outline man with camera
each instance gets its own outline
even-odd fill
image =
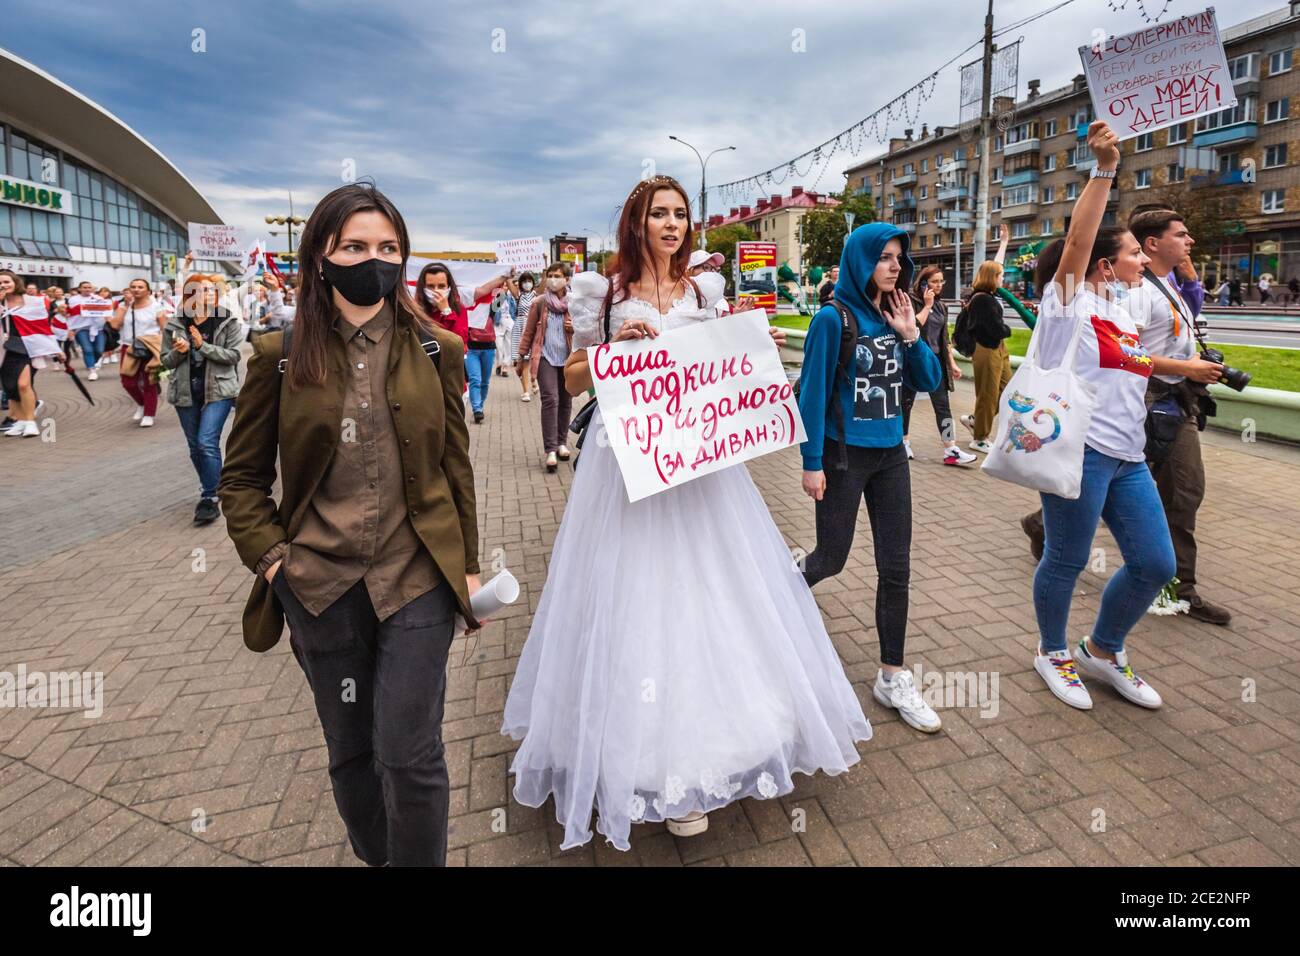
[[[1221,626],[1231,622],[1230,611],[1199,596],[1196,583],[1195,517],[1204,496],[1205,480],[1199,437],[1208,417],[1216,413],[1207,385],[1227,380],[1233,387],[1244,387],[1250,376],[1222,364],[1222,355],[1207,348],[1201,335],[1197,313],[1168,277],[1181,265],[1188,268],[1193,240],[1180,214],[1170,209],[1136,210],[1128,226],[1150,260],[1141,285],[1133,289],[1126,304],[1155,367],[1145,396],[1148,410],[1146,455],[1163,502],[1177,560],[1178,599],[1188,601],[1190,617]]]

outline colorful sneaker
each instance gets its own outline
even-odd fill
[[[975,451],[985,454],[991,453],[991,444],[986,440],[974,440],[969,443],[968,447]]]
[[[1156,709],[1162,706],[1163,701],[1159,694],[1129,667],[1126,651],[1117,652],[1115,663],[1089,652],[1086,638],[1078,644],[1078,667],[1086,676],[1109,683],[1119,694],[1131,702],[1150,709]]]
[[[945,448],[944,464],[947,465],[957,466],[970,464],[978,460],[978,456],[963,451],[955,445]]]
[[[959,422],[965,427],[974,435],[974,417],[970,414],[960,415]]]
[[[939,716],[924,700],[916,688],[914,676],[910,670],[903,669],[896,672],[887,684],[884,680],[884,671],[879,671],[873,687],[873,697],[883,705],[897,710],[904,721],[914,728],[926,733],[938,732],[942,725]]]
[[[1076,669],[1075,661],[1071,657],[1069,650],[1065,649],[1043,655],[1040,648],[1036,654],[1034,663],[1035,669],[1054,695],[1069,705],[1078,709],[1087,710],[1092,708],[1091,698]]]

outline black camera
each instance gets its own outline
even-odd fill
[[[1222,365],[1223,367],[1220,383],[1240,392],[1248,385],[1252,377],[1250,373],[1227,365],[1222,352],[1216,349],[1202,346],[1201,357],[1204,361]]]

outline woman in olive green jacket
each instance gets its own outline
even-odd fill
[[[425,322],[411,300],[404,278],[410,240],[399,212],[372,186],[353,183],[322,198],[305,226],[299,249],[301,293],[290,344],[280,332],[257,337],[228,445],[220,491],[229,533],[242,560],[256,575],[244,619],[245,643],[258,652],[274,646],[287,617],[292,650],[313,691],[325,736],[335,800],[358,858],[372,864],[439,865],[445,860],[449,787],[441,734],[447,656],[457,611],[476,628],[468,598],[479,587],[475,498],[462,400],[464,347],[459,337]],[[278,461],[282,492],[278,506],[271,496]]]

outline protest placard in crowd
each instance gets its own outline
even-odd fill
[[[190,222],[188,226],[189,247],[197,260],[219,260],[242,261],[245,252],[258,237],[248,230],[234,226],[221,224],[205,224]]]
[[[767,314],[761,309],[670,331],[654,339],[608,343],[588,348],[590,367],[606,433],[596,440],[608,440],[615,451],[630,502],[636,501],[710,473],[801,442],[806,437],[796,401],[768,328]]]
[[[1204,11],[1078,48],[1097,119],[1105,120],[1122,140],[1236,106],[1237,101],[1213,7]]]
[[[496,254],[497,264],[506,268],[514,267],[520,271],[542,271],[546,265],[546,252],[544,240],[541,236],[528,238],[497,241],[496,246]]]

